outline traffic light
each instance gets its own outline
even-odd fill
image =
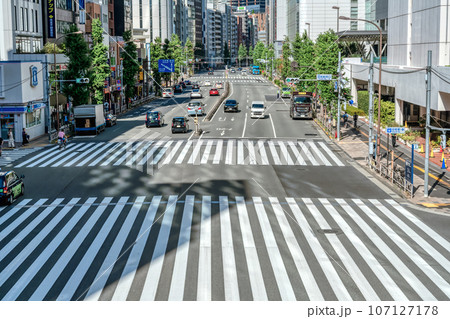
[[[82,84],[86,84],[89,83],[89,78],[77,78],[76,81],[76,83]]]

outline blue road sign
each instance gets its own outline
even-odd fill
[[[317,74],[316,77],[317,80],[324,81],[328,81],[332,80],[332,74]]]
[[[173,59],[160,59],[158,60],[158,64],[159,72],[162,73],[171,73],[175,72],[175,60]]]
[[[349,100],[349,104],[352,105],[354,104],[354,101],[353,100]]]
[[[406,130],[405,127],[387,127],[386,130],[387,133],[390,134],[404,134]]]

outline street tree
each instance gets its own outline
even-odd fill
[[[125,95],[126,101],[134,95],[135,84],[136,82],[136,77],[139,71],[139,65],[137,59],[137,48],[136,44],[132,40],[132,35],[131,31],[126,31],[123,33],[123,37],[125,44],[123,59],[123,86],[125,89]]]
[[[337,76],[338,56],[339,48],[337,42],[338,36],[331,30],[319,34],[314,47],[315,55],[315,66],[318,74],[332,74],[335,79]],[[334,84],[330,81],[318,81],[318,89],[320,92],[320,99],[325,105],[329,106],[337,100],[337,96],[334,90]]]
[[[189,62],[194,60],[194,47],[192,41],[188,38],[186,41],[184,48],[184,54],[186,58],[187,56],[186,67],[189,74],[189,70],[188,68],[190,64],[191,63]]]
[[[265,49],[264,44],[260,41],[258,41],[253,51],[253,58],[254,64],[260,65],[258,60],[264,58],[263,56],[265,56],[263,53]]]
[[[293,43],[293,50],[292,54],[294,59],[297,63],[299,67],[298,68],[294,75],[301,79],[314,79],[316,75],[314,63],[315,54],[314,49],[314,44],[312,40],[308,37],[306,31],[300,36],[298,33]],[[301,85],[303,90],[312,90],[315,86],[315,82],[302,82]]]
[[[103,44],[103,30],[101,21],[98,19],[94,19],[92,23],[92,36],[93,46],[91,51],[92,63],[92,67],[91,86],[94,92],[93,101],[98,104],[103,104],[103,95],[104,83],[106,78],[109,74],[109,66],[107,62],[107,57],[108,47]]]
[[[169,44],[169,59],[174,59],[175,63],[175,70],[174,74],[176,79],[178,79],[178,78],[181,73],[181,66],[184,65],[185,57],[183,53],[183,47],[179,38],[177,34],[172,34]]]
[[[228,43],[226,42],[225,41],[224,50],[224,61],[225,65],[229,65],[230,63],[230,52],[228,47]]]
[[[150,62],[155,89],[155,95],[157,96],[161,96],[161,80],[162,76],[160,72],[159,71],[158,63],[159,59],[164,59],[164,53],[162,47],[161,38],[157,37],[151,45],[151,64]]]
[[[246,58],[247,56],[247,50],[245,46],[241,43],[239,46],[238,53],[239,64],[241,67],[241,64],[242,60]]]
[[[252,64],[254,64],[254,61],[253,56],[254,52],[253,47],[250,46],[249,50],[248,51],[248,55],[250,60],[252,60]]]
[[[282,80],[285,81],[286,78],[292,75],[291,64],[290,58],[291,56],[291,51],[289,38],[286,36],[282,46],[282,59],[283,61],[281,73]]]
[[[170,40],[166,38],[164,41],[163,48],[163,57],[160,59],[172,59],[173,53],[173,49],[170,44]],[[168,82],[170,86],[171,85],[172,73],[163,73],[162,76],[167,85]]]
[[[79,31],[76,25],[71,25],[67,32],[72,33],[65,36],[65,47],[66,49],[65,54],[69,59],[67,69],[63,75],[65,80],[74,80],[85,77],[90,78],[91,59],[89,53],[89,48],[82,34],[73,34],[75,32]],[[67,96],[72,96],[74,106],[85,104],[87,104],[89,100],[90,85],[86,84],[78,84],[74,82],[68,82],[63,87],[62,91]]]

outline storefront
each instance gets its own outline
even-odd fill
[[[32,103],[26,106],[0,106],[0,130],[2,139],[7,139],[9,130],[12,130],[16,142],[22,142],[22,130],[25,129],[31,140],[44,134],[45,132],[45,108],[46,104],[42,102]]]

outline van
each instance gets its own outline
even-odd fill
[[[250,108],[251,114],[251,118],[265,118],[265,109],[264,102],[262,101],[253,101],[251,105],[251,110]]]

